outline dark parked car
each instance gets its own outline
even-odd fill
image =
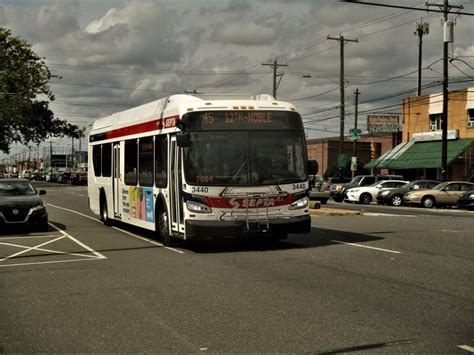
[[[461,195],[457,201],[457,204],[458,208],[464,208],[471,211],[472,210],[474,210],[474,189]]]
[[[321,204],[326,204],[330,197],[330,188],[332,184],[345,182],[343,183],[350,182],[351,178],[346,178],[330,177],[320,182],[316,182],[314,187],[310,191],[310,200],[320,201]]]
[[[420,189],[430,189],[439,184],[439,181],[431,180],[415,180],[406,184],[399,188],[393,189],[384,189],[380,190],[377,196],[377,203],[381,204],[385,204],[395,206],[399,206],[403,204],[403,197],[408,191]]]
[[[57,180],[56,182],[64,184],[66,184],[70,183],[71,172],[60,172],[57,178]]]
[[[43,200],[38,196],[47,193],[43,190],[37,191],[30,181],[23,179],[2,179],[0,182],[0,225],[17,226],[17,225],[36,226],[42,231],[48,231],[48,215]]]
[[[76,185],[87,185],[88,175],[89,174],[82,172],[78,172],[80,173],[73,173],[70,178],[71,184]]]
[[[402,175],[357,175],[348,183],[343,183],[333,184],[330,189],[330,195],[334,201],[338,202],[342,202],[344,199],[344,194],[347,189],[356,187],[361,186],[368,186],[380,181],[387,180],[404,180]]]

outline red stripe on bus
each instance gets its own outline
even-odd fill
[[[165,128],[171,128],[176,126],[176,120],[180,117],[176,115],[177,116],[172,116],[162,119],[158,119],[138,124],[120,128],[112,130],[113,131],[106,132],[106,139],[110,139],[115,138],[137,134],[151,131],[158,130]]]
[[[208,203],[210,207],[230,209],[262,208],[271,207],[275,207],[287,205],[291,204],[293,201],[293,195],[289,195],[285,197],[262,197],[240,198],[207,197],[206,198]]]

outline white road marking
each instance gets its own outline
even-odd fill
[[[474,347],[466,345],[458,345],[460,346],[456,346],[459,348],[465,350],[469,352],[474,353]]]
[[[93,259],[78,259],[64,260],[48,261],[38,262],[24,263],[10,264],[4,265],[0,265],[0,267],[4,267],[21,266],[33,265],[44,264],[64,263],[68,262],[72,262],[89,261],[101,260],[103,259],[95,258]]]
[[[10,243],[8,243],[0,242],[1,245],[11,246],[26,249],[28,249],[23,252],[27,252],[31,250],[43,251],[52,253],[61,254],[65,254],[77,256],[81,256],[89,258],[98,258],[98,256],[94,256],[90,255],[75,253],[66,252],[54,250],[49,249],[41,248],[38,246],[31,247]],[[1,260],[0,261],[2,261],[15,256],[16,255],[13,255]],[[65,238],[64,236],[52,241],[56,241]]]
[[[96,218],[92,217],[74,210],[58,206],[48,203],[47,202],[47,206],[50,206],[59,209],[71,212],[82,216],[90,219],[96,222],[101,223],[102,223],[101,221]]]
[[[381,216],[398,217],[419,217],[416,215],[409,215],[393,214],[381,213],[363,212],[363,216]]]
[[[331,241],[336,243],[354,246],[364,248],[376,250],[381,251],[398,254],[402,254],[401,253],[400,251],[397,251],[386,249],[374,247],[353,243],[344,242],[336,240],[331,240]]]
[[[165,246],[161,243],[150,240],[146,238],[127,231],[116,227],[112,227],[112,228],[141,240],[164,248],[181,254],[184,254],[184,252],[180,250],[171,247],[167,247]]]
[[[174,248],[168,247],[166,247],[161,243],[149,240],[149,239],[142,237],[127,231],[116,227],[112,227],[112,228],[129,235],[149,243],[159,246],[163,247],[166,249],[182,254],[184,254],[184,252],[180,250]],[[94,220],[95,222],[102,223],[102,222],[97,219],[74,210],[54,205],[48,203],[47,205],[50,206],[83,216],[84,217]]]
[[[18,256],[27,252],[35,249],[62,239],[66,237],[65,236],[61,236],[61,237],[48,241],[36,246],[32,247],[26,247],[27,249],[16,253],[6,257],[2,259],[0,259],[0,262],[14,257]],[[4,244],[9,245],[9,243],[0,243],[0,244]]]
[[[13,246],[13,247],[24,248],[25,250],[15,253],[0,260],[0,262],[17,257],[22,254],[26,253],[33,250],[42,251],[58,254],[61,254],[73,256],[78,256],[83,259],[63,260],[47,261],[27,263],[23,263],[0,265],[0,267],[20,266],[25,265],[48,264],[54,263],[69,262],[91,260],[98,260],[107,259],[105,256],[89,247],[61,229],[57,227],[51,223],[47,223],[52,227],[58,231],[61,235],[61,236],[35,246],[25,246],[17,244],[11,243],[0,242],[0,245]],[[77,253],[73,253],[49,249],[43,248],[41,247],[66,238],[72,240],[86,250],[95,255],[90,255]],[[16,239],[21,239],[21,237],[17,237]],[[48,237],[47,235],[42,237]],[[36,238],[34,237],[28,237],[31,238]],[[15,239],[13,238],[7,238],[10,239]]]
[[[81,246],[85,249],[89,251],[95,255],[99,258],[103,258],[106,259],[106,257],[100,253],[94,250],[88,246],[78,240],[59,228],[54,225],[55,224],[50,223],[48,224],[57,230],[63,235],[66,237],[67,237],[75,242]]]

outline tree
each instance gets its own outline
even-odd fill
[[[69,137],[80,138],[81,132],[77,126],[55,117],[53,112],[49,108],[49,103],[55,99],[49,87],[48,83],[52,75],[45,63],[32,49],[30,44],[18,37],[12,37],[10,30],[0,27],[0,151],[8,153],[11,144],[16,143],[27,144],[31,142],[38,144],[50,137]]]

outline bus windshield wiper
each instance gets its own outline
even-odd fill
[[[246,158],[241,165],[237,171],[231,179],[226,185],[222,192],[218,195],[222,196],[228,189],[233,182],[240,176],[241,172],[248,163],[250,159],[248,158]]]

